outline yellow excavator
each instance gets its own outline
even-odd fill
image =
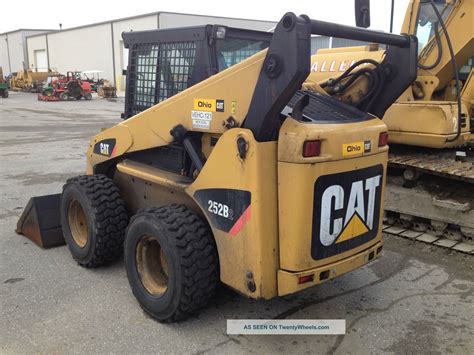
[[[39,92],[41,91],[42,85],[50,75],[56,73],[50,70],[46,71],[37,71],[30,69],[23,68],[25,69],[12,73],[10,80],[10,88],[14,91]]]
[[[385,207],[388,224],[398,223],[403,227],[459,241],[474,242],[474,170],[472,149],[474,142],[474,78],[473,71],[474,49],[474,0],[411,0],[408,5],[401,33],[416,35],[418,39],[418,77],[386,112],[383,118],[389,129],[390,154],[386,201]],[[384,50],[374,43],[366,46],[319,50],[312,58],[312,70],[309,80],[321,85],[325,91],[361,109],[369,109],[377,101],[366,99],[366,93],[375,90],[387,78],[377,65],[384,56]]]
[[[382,255],[381,231],[388,146],[386,125],[379,119],[416,78],[416,36],[391,34],[329,23],[287,13],[281,18],[274,31],[255,43],[247,32],[239,34],[223,26],[135,32],[123,36],[131,46],[127,80],[126,108],[130,116],[118,125],[97,134],[89,143],[86,174],[68,180],[61,194],[32,198],[18,223],[18,231],[42,245],[63,236],[75,260],[84,267],[98,267],[109,263],[123,254],[128,277],[133,293],[144,310],[160,321],[178,321],[201,309],[213,295],[219,281],[251,298],[266,299],[290,294],[321,283],[360,267]],[[387,46],[377,67],[386,74],[386,80],[378,85],[379,92],[368,92],[369,100],[376,99],[369,109],[363,110],[335,99],[314,83],[306,82],[311,68],[311,34],[327,34],[340,37],[376,42]],[[193,66],[211,56],[209,63],[219,71],[206,79],[189,86],[199,69]],[[250,48],[261,48],[249,57]]]

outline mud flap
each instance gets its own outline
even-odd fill
[[[42,248],[49,248],[66,244],[62,232],[60,220],[60,198],[61,194],[54,194],[44,196],[32,197],[29,201],[17,223],[16,233],[24,235]]]

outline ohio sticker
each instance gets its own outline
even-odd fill
[[[195,110],[191,111],[192,127],[196,129],[202,129],[209,130],[213,115],[212,112],[200,111],[193,111]]]
[[[354,143],[343,144],[343,147],[342,152],[343,156],[347,156],[362,155],[364,152],[364,142],[352,142]]]
[[[224,112],[225,108],[224,104],[224,100],[220,99],[209,99],[197,98],[199,99],[194,99],[194,110],[197,110],[211,112]]]

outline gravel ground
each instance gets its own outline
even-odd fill
[[[123,98],[112,100],[94,99],[88,102],[38,102],[34,94],[12,93],[8,99],[0,99],[0,292],[2,321],[0,325],[0,352],[6,353],[261,353],[290,352],[297,353],[359,354],[376,353],[444,353],[463,354],[472,353],[474,346],[474,257],[403,239],[386,237],[383,257],[369,265],[315,288],[293,295],[268,301],[252,301],[222,287],[213,303],[198,316],[180,324],[160,324],[145,315],[136,302],[129,288],[122,260],[107,268],[88,270],[81,268],[72,260],[66,246],[43,251],[24,237],[16,235],[14,231],[18,217],[30,196],[57,193],[67,178],[84,172],[86,151],[89,138],[103,127],[108,127],[120,121],[120,113],[123,109]],[[226,320],[236,318],[346,319],[347,333],[343,336],[226,336]]]

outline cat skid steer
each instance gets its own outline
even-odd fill
[[[387,128],[379,118],[416,77],[416,38],[377,32],[313,20],[287,12],[276,26],[268,48],[166,99],[92,138],[87,154],[86,174],[68,180],[61,194],[55,198],[59,223],[73,258],[84,267],[97,267],[112,262],[123,253],[128,277],[133,293],[144,310],[159,321],[176,321],[184,319],[204,306],[213,295],[219,281],[251,298],[268,299],[293,293],[321,283],[360,267],[380,257],[382,248],[381,230],[384,187],[387,161]],[[325,34],[386,44],[386,52],[380,64],[388,74],[379,97],[368,113],[332,98],[314,84],[306,85],[305,81],[310,72],[310,34]],[[41,221],[41,210],[33,204],[29,214]],[[157,55],[151,50],[135,63],[147,63],[146,55]]]

